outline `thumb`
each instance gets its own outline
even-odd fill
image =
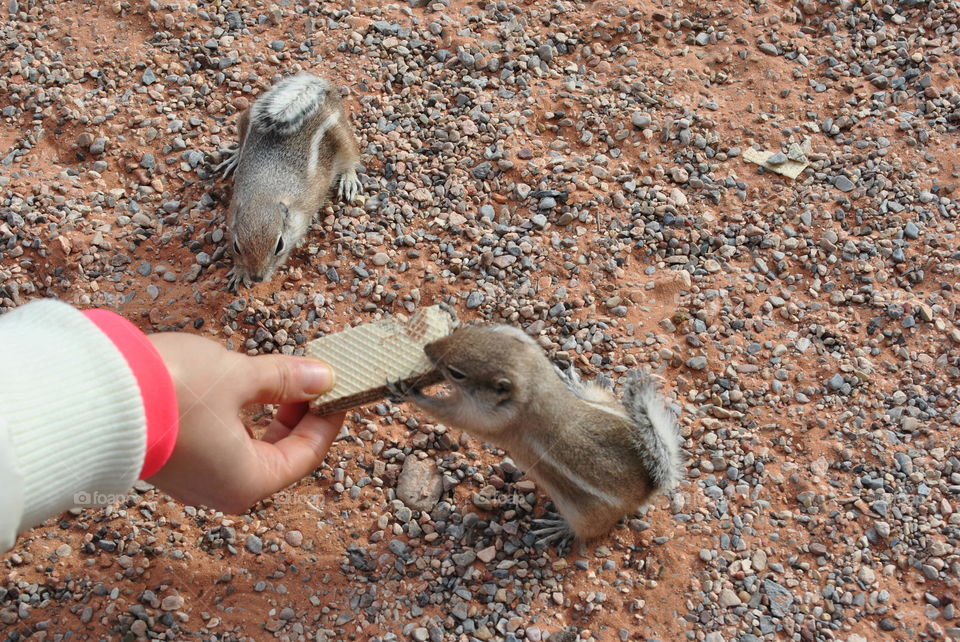
[[[250,383],[243,392],[244,402],[277,403],[300,402],[309,400],[330,390],[335,383],[335,376],[330,366],[324,362],[310,358],[279,355],[262,355],[246,359],[249,376],[245,379]]]

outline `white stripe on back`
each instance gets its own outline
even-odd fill
[[[339,110],[336,110],[330,115],[320,124],[311,137],[308,161],[308,174],[312,176],[316,170],[319,157],[319,145],[326,133],[329,130],[338,123],[340,117]]]

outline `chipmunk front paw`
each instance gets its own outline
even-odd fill
[[[387,399],[394,403],[402,403],[407,402],[410,398],[419,395],[419,389],[415,383],[398,380],[393,380],[387,379],[385,386],[388,392]]]
[[[240,148],[238,144],[234,144],[233,146],[226,148],[220,150],[222,161],[213,168],[213,171],[221,174],[223,178],[227,178],[235,170],[239,163],[240,157]]]
[[[340,180],[338,190],[338,196],[346,203],[352,203],[361,192],[362,186],[355,169],[351,168],[340,176]]]
[[[227,275],[227,290],[232,293],[237,294],[240,284],[248,288],[251,286],[251,282],[245,271],[235,266],[230,269]]]

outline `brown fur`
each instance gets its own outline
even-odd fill
[[[338,177],[343,176],[343,180],[356,180],[354,170],[359,161],[357,142],[341,101],[332,90],[315,114],[305,120],[297,132],[288,136],[262,131],[251,125],[250,108],[243,112],[238,123],[240,137],[233,193],[227,216],[230,249],[234,256],[234,283],[267,280],[303,239],[315,214],[326,204],[330,192]],[[308,167],[314,135],[333,113],[339,115],[338,121],[326,131],[317,144],[317,160],[313,171]],[[283,238],[283,251],[277,253],[278,241]],[[240,248],[239,256],[234,245]]]
[[[657,490],[649,474],[650,454],[637,447],[636,431],[642,429],[628,417],[622,405],[607,390],[578,388],[576,393],[563,381],[535,341],[517,329],[504,326],[467,326],[425,348],[427,355],[446,377],[452,392],[446,397],[431,397],[415,392],[410,398],[436,420],[458,428],[506,450],[522,469],[544,488],[578,537],[588,539],[607,533],[619,519],[646,503]]]

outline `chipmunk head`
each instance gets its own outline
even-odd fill
[[[546,360],[536,343],[521,331],[507,326],[464,326],[444,338],[428,344],[424,349],[431,362],[440,370],[449,386],[450,402],[459,406],[462,415],[474,431],[494,432],[509,425],[527,402],[536,383],[530,379],[539,364],[538,358]]]
[[[247,199],[234,198],[231,204],[232,214],[228,228],[230,248],[234,261],[232,277],[234,286],[240,283],[249,288],[253,283],[269,280],[277,268],[283,265],[303,234],[298,216],[291,210],[287,202],[267,194],[259,194]]]

